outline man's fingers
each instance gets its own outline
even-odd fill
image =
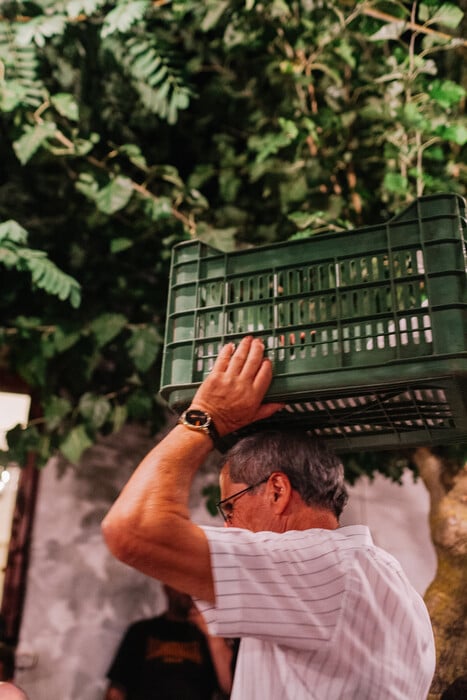
[[[237,348],[233,356],[229,365],[229,370],[235,375],[248,380],[254,380],[258,371],[261,367],[264,357],[264,344],[262,340],[258,338],[247,337],[243,339]]]
[[[278,411],[283,409],[285,406],[285,404],[275,403],[267,403],[261,405],[256,416],[255,415],[255,420],[262,420],[268,418]]]
[[[244,337],[236,348],[235,351],[231,357],[228,368],[229,371],[236,375],[240,374],[249,356],[250,350],[253,343],[253,338],[249,336]]]
[[[269,359],[262,357],[261,363],[255,374],[253,382],[253,388],[260,393],[264,391],[264,394],[267,390],[272,380],[272,374],[273,374],[271,361]]]
[[[217,357],[213,367],[213,371],[225,372],[229,366],[230,361],[233,354],[235,350],[235,345],[232,343],[228,343],[222,347]]]

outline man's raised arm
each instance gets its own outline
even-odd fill
[[[188,429],[185,425],[178,424],[142,461],[124,488],[104,520],[102,526],[104,538],[111,552],[123,562],[179,590],[213,603],[215,599],[208,544],[203,530],[190,520],[188,503],[192,480],[214,445],[208,433]],[[270,361],[264,358],[264,346],[261,340],[245,337],[235,350],[234,344],[228,344],[222,348],[211,372],[199,388],[190,407],[201,410],[209,414],[219,435],[223,436],[252,422],[272,415],[282,405],[261,403],[272,379],[272,369]]]

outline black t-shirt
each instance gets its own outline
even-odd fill
[[[217,686],[217,682],[209,651],[205,637],[195,625],[187,622],[175,622],[162,616],[146,620],[139,621],[129,626],[107,675],[112,684],[122,687],[127,693],[129,700],[209,700]]]

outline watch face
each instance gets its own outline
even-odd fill
[[[210,419],[208,415],[202,410],[191,409],[186,411],[184,417],[186,422],[194,427],[201,428],[206,427],[210,424]]]

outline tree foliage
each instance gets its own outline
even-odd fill
[[[192,0],[35,0],[20,2],[3,1],[0,10],[0,109],[2,114],[0,205],[0,260],[3,279],[1,336],[3,364],[29,382],[42,408],[42,418],[8,436],[13,458],[34,446],[43,462],[57,448],[74,463],[99,434],[118,429],[126,420],[160,422],[163,411],[157,396],[170,251],[173,243],[195,235],[224,250],[317,233],[323,229],[360,227],[397,212],[417,195],[444,190],[465,194],[467,127],[465,117],[465,43],[460,37],[463,12],[455,3],[430,0],[422,2],[327,0],[206,0],[203,4]]]

